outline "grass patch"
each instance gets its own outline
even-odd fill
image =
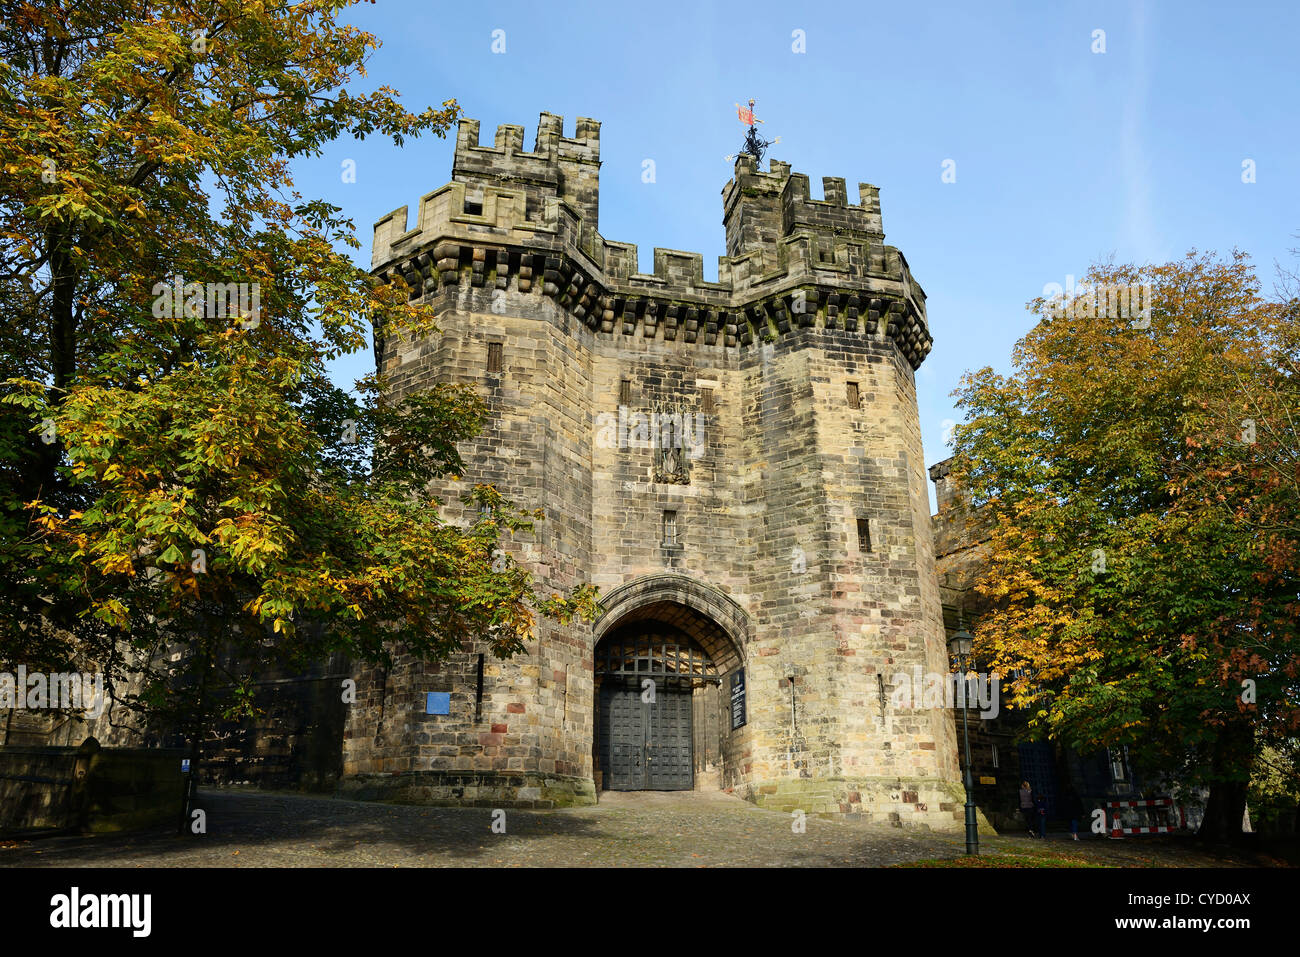
[[[1052,853],[1034,854],[993,852],[975,856],[964,856],[953,858],[933,858],[895,865],[901,868],[1104,868],[1108,865],[1075,857]]]

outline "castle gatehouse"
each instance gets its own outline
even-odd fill
[[[636,247],[599,234],[599,123],[579,117],[573,138],[564,136],[561,117],[542,113],[533,150],[525,151],[523,127],[504,125],[482,146],[478,121],[461,121],[450,183],[422,197],[414,224],[401,208],[375,225],[372,266],[377,277],[401,276],[436,312],[441,331],[419,342],[378,339],[376,358],[396,397],[441,382],[475,383],[491,409],[485,431],[465,446],[463,483],[435,488],[448,521],[467,522],[458,493],[467,483],[491,483],[521,507],[546,511],[534,534],[506,546],[547,591],[565,592],[582,581],[600,586],[603,614],[595,623],[540,621],[526,654],[501,662],[471,635],[459,655],[437,665],[400,656],[391,670],[361,669],[345,730],[342,793],[411,802],[550,807],[597,801],[600,791],[724,788],[766,807],[869,814],[877,820],[958,829],[962,799],[952,712],[891,702],[894,675],[948,671],[913,373],[931,349],[923,292],[900,251],[884,243],[878,188],[863,182],[849,204],[844,179],[823,178],[821,199],[812,199],[808,177],[773,159],[766,171],[742,152],[722,193],[726,246],[715,282],[703,280],[701,254],[655,248],[653,274],[640,274]]]

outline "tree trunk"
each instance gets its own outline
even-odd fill
[[[1199,836],[1205,842],[1211,844],[1228,844],[1241,843],[1243,839],[1242,825],[1246,803],[1246,784],[1238,782],[1215,782],[1211,787]]]
[[[198,773],[203,740],[209,729],[210,717],[207,713],[208,701],[208,681],[215,664],[210,642],[205,642],[203,648],[203,667],[195,702],[195,718],[191,729],[190,742],[190,770],[183,797],[179,833],[183,835],[189,831],[192,814],[192,805],[197,792]]]
[[[62,393],[70,386],[76,374],[77,358],[77,337],[76,294],[79,276],[72,261],[72,239],[67,230],[56,226],[47,233],[50,252],[51,297],[49,319],[50,370],[56,395],[54,400],[61,403],[64,397]]]
[[[1247,793],[1254,756],[1254,735],[1252,725],[1243,721],[1235,721],[1225,727],[1215,744],[1212,765],[1211,787],[1199,836],[1202,841],[1211,844],[1244,844],[1242,825],[1246,807]]]

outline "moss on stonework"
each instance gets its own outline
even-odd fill
[[[552,801],[554,807],[590,806],[597,803],[594,782],[582,779],[552,779],[544,779],[541,791],[542,800]]]
[[[465,771],[425,771],[396,775],[374,774],[354,776],[343,781],[337,792],[338,796],[356,800],[395,804],[435,806],[551,808],[594,805],[597,801],[592,780],[575,777],[513,772],[502,775]]]
[[[823,778],[756,782],[747,789],[746,798],[757,806],[786,813],[802,811],[808,814],[845,813],[845,805],[849,806],[847,813],[865,815],[869,820],[896,822],[905,826],[956,832],[964,826],[962,810],[965,799],[961,786],[941,779],[919,779],[901,782],[896,778]],[[893,797],[911,791],[930,800],[903,801]],[[992,826],[982,813],[977,811],[979,827],[993,833]],[[901,815],[899,807],[911,805],[912,811]],[[915,811],[915,804],[927,804],[926,811]],[[850,793],[857,793],[859,801],[848,801]],[[948,809],[940,808],[941,804],[951,805]],[[934,800],[937,791],[940,800]]]
[[[553,807],[559,808],[593,806],[596,802],[593,790],[591,794],[544,792],[546,800],[553,802]]]

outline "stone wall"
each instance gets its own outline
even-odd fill
[[[540,806],[593,800],[591,739],[591,707],[573,707],[571,698],[592,696],[590,648],[569,629],[542,621],[525,655],[505,663],[494,658],[485,644],[468,635],[461,654],[440,665],[400,657],[392,675],[370,668],[359,671],[358,700],[346,733],[343,793],[371,795],[386,789],[402,800],[500,803],[494,775],[511,782],[500,787],[520,789],[518,803],[542,802]],[[468,467],[459,482],[445,481],[435,487],[445,520],[468,524],[476,518],[459,500],[472,484],[492,483],[519,507],[546,511],[534,534],[506,546],[537,578],[541,589],[566,592],[579,582],[590,560],[591,435],[587,413],[590,354],[576,328],[555,310],[554,322],[538,322],[493,312],[484,292],[467,283],[439,311],[442,333],[408,352],[398,344],[384,354],[383,369],[390,375],[395,396],[439,382],[478,381],[491,414],[486,429],[461,451]],[[424,715],[425,694],[432,690],[452,693],[451,715]],[[500,373],[486,373],[488,343],[502,343],[504,367]],[[484,697],[477,700],[478,656],[484,655]]]
[[[345,708],[342,698],[342,680],[351,676],[351,665],[343,654],[298,669],[275,667],[261,661],[251,668],[259,674],[255,682],[257,717],[217,723],[204,741],[199,780],[205,784],[253,784],[262,787],[331,792],[339,781]],[[135,748],[182,747],[188,756],[189,740],[175,729],[149,725],[120,701],[141,694],[143,675],[138,671],[127,681],[119,682],[95,717],[87,710],[0,710],[0,744],[44,748],[73,746],[91,737],[113,751]],[[184,654],[184,643],[171,644],[168,654]]]
[[[185,753],[179,749],[100,748],[95,738],[89,738],[78,747],[0,746],[0,833],[52,830],[78,830],[94,833],[128,830],[174,823],[179,812],[183,788],[181,761]]]
[[[972,506],[952,475],[950,458],[931,466],[928,473],[935,486],[938,512],[932,516],[933,538],[935,543],[937,580],[942,601],[946,634],[950,636],[961,627],[972,628],[986,604],[974,588],[987,563],[991,529],[988,519]],[[1025,716],[1009,708],[1006,693],[1001,694],[997,718],[985,719],[975,707],[968,713],[974,798],[979,809],[1000,831],[1020,832],[1023,828],[1018,812],[1021,773],[1017,743],[1025,728]],[[961,711],[953,710],[954,730],[961,742]]]
[[[345,655],[338,654],[327,660],[319,661],[301,673],[289,673],[283,669],[264,670],[257,681],[254,702],[259,715],[236,722],[220,722],[204,742],[199,781],[204,784],[251,784],[266,788],[311,791],[334,791],[342,774],[341,748],[346,709],[343,699],[343,680],[351,676],[351,664]]]

